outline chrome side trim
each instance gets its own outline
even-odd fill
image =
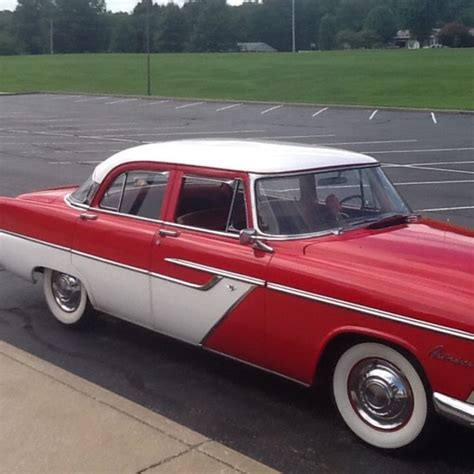
[[[166,262],[193,269],[198,270],[228,278],[258,286],[265,286],[266,282],[263,280],[220,269],[184,260],[172,258],[165,258]]]
[[[47,242],[34,238],[23,235],[8,231],[0,229],[0,234],[10,235],[11,236],[32,242],[39,244],[44,245],[48,247],[60,250],[64,250],[68,252],[70,251],[70,248],[51,243]]]
[[[469,340],[474,342],[474,334],[464,331],[423,321],[413,318],[388,312],[373,308],[325,296],[272,283],[267,284],[269,289],[327,304],[344,308],[380,318],[402,323],[421,328]]]
[[[474,429],[474,405],[470,403],[464,402],[440,393],[435,392],[433,395],[433,399],[435,410],[441,415],[467,427]]]
[[[263,371],[270,374],[275,375],[282,378],[306,387],[310,387],[312,385],[290,377],[278,372],[269,369],[252,363],[238,358],[222,352],[209,348],[203,346],[202,348],[207,351],[237,362],[242,363],[246,365]]]
[[[155,278],[163,280],[181,285],[186,287],[205,292],[208,291],[218,284],[222,279],[222,277],[217,275],[212,277],[208,282],[202,285],[192,283],[182,280],[174,278],[164,275],[152,272],[150,275]]]

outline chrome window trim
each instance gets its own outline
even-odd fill
[[[351,169],[362,169],[376,167],[381,167],[380,163],[366,164],[328,167],[302,171],[297,171],[286,173],[264,174],[249,173],[250,184],[251,202],[253,222],[253,226],[257,231],[258,235],[269,240],[285,241],[298,240],[321,237],[331,235],[337,235],[341,233],[341,227],[336,227],[317,232],[311,233],[291,235],[282,235],[268,234],[264,232],[259,228],[258,221],[256,190],[257,181],[261,179],[290,177],[323,172]]]
[[[272,290],[331,305],[384,319],[402,323],[412,326],[469,340],[474,342],[474,334],[469,332],[444,326],[389,312],[334,298],[281,285],[268,282],[267,287]]]
[[[165,262],[185,267],[213,274],[243,282],[258,286],[265,286],[266,282],[263,280],[228,271],[192,262],[180,259],[170,258],[165,258]]]

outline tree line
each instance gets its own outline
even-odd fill
[[[53,50],[57,53],[112,52],[144,52],[149,44],[151,52],[199,52],[236,51],[238,42],[265,42],[279,51],[289,51],[292,47],[292,0],[250,0],[238,6],[227,5],[226,0],[190,0],[181,7],[174,4],[159,5],[150,0],[142,0],[137,3],[132,13],[113,13],[108,11],[105,0],[19,0],[15,11],[0,11],[0,54],[47,54]],[[428,38],[435,27],[442,28],[441,37],[448,46],[474,46],[468,29],[474,27],[474,3],[470,0],[295,0],[296,12],[296,50],[382,47],[389,45],[398,30],[407,28],[413,38],[422,42]]]

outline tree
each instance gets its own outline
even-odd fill
[[[104,37],[105,27],[105,4],[104,0],[56,0],[55,21],[55,51],[66,53],[95,52],[106,49],[106,38]]]
[[[189,45],[191,50],[202,52],[209,52],[228,51],[236,48],[236,39],[235,30],[230,9],[225,0],[203,0],[201,4],[198,16],[192,32]]]
[[[364,23],[365,30],[372,32],[378,37],[382,43],[386,43],[390,41],[397,32],[397,25],[395,20],[393,11],[385,6],[378,6],[370,11]]]
[[[454,47],[469,47],[474,46],[474,39],[471,35],[468,28],[464,25],[458,22],[453,22],[447,24],[443,27],[439,33],[439,42],[445,46]]]
[[[18,0],[18,4],[14,12],[14,19],[16,35],[20,43],[20,48],[23,52],[31,54],[41,54],[49,51],[49,30],[50,20],[53,10],[53,5],[52,0]]]
[[[132,17],[126,13],[117,13],[110,16],[109,21],[111,30],[110,39],[109,50],[113,52],[120,52],[127,53],[140,51],[135,24]]]
[[[334,16],[335,15],[327,14],[321,20],[319,28],[318,44],[320,50],[333,50],[336,46],[336,35],[337,31],[336,26],[336,20]]]
[[[439,4],[441,0],[400,0],[399,9],[403,26],[403,27],[410,30],[412,37],[422,42],[424,40],[429,37],[436,22],[439,12]]]
[[[162,11],[160,18],[157,32],[154,41],[156,50],[160,52],[179,52],[183,51],[185,43],[189,35],[188,26],[182,10],[176,4],[168,4]]]

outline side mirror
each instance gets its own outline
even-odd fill
[[[239,238],[240,244],[245,245],[251,245],[255,243],[257,239],[257,231],[254,229],[244,229],[240,231]]]
[[[270,253],[274,252],[273,248],[264,243],[261,238],[259,238],[256,229],[245,229],[240,231],[239,240],[241,245],[252,245],[256,249],[265,252]]]

